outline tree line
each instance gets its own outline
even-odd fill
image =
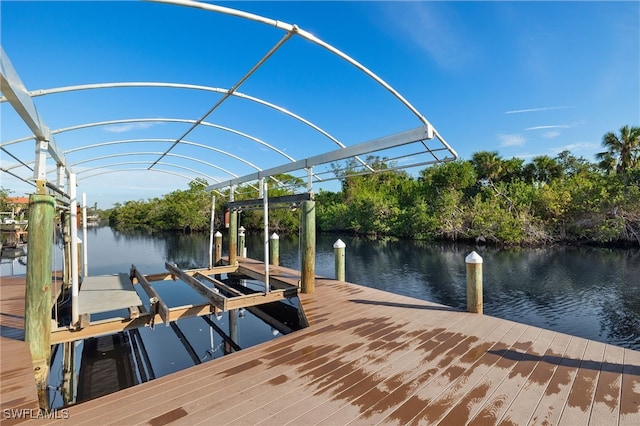
[[[351,175],[348,169],[340,175],[341,191],[321,191],[316,194],[317,226],[319,231],[345,231],[360,235],[421,239],[437,239],[455,241],[470,241],[514,245],[532,245],[578,242],[640,246],[640,127],[623,126],[618,134],[611,132],[603,136],[604,151],[596,155],[597,162],[592,162],[564,151],[553,157],[541,155],[526,163],[520,158],[503,159],[496,151],[482,151],[473,154],[470,160],[459,160],[425,168],[415,177],[403,171],[383,171],[367,175]],[[108,212],[111,225],[117,228],[189,231],[209,230],[212,194],[205,190],[208,182],[198,179],[191,182],[188,190],[177,190],[161,197],[145,201],[131,201],[116,206]],[[289,208],[270,211],[270,229],[277,232],[298,232],[298,212]],[[270,197],[298,192],[303,189],[303,181],[287,175],[275,176],[290,189],[269,190]],[[240,223],[250,231],[262,229],[262,211],[241,212]],[[216,228],[223,227],[223,206],[227,193],[216,198]],[[239,187],[236,199],[257,198],[259,189],[249,186]],[[376,157],[366,159],[378,168],[392,168],[393,164]]]

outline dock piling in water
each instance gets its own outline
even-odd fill
[[[316,217],[315,201],[311,201],[307,200],[302,202],[301,219],[301,232],[302,230],[301,243],[302,258],[301,265],[301,289],[303,293],[313,293],[315,286],[315,245],[316,241],[315,228],[315,215]]]
[[[219,266],[222,256],[222,235],[223,234],[218,231],[214,234],[215,244],[214,242],[215,248],[215,255],[214,259],[215,261],[214,266]]]
[[[345,259],[346,245],[340,238],[333,244],[334,252],[335,274],[335,279],[341,281],[345,281]]]
[[[29,343],[38,392],[40,408],[48,410],[49,406],[47,388],[49,372],[49,362],[51,354],[51,318],[52,304],[51,293],[52,271],[51,265],[52,259],[53,232],[54,222],[54,197],[41,194],[32,194],[29,199],[29,249],[27,255],[27,263],[24,330],[25,340]]]
[[[482,268],[483,260],[481,256],[474,251],[465,258],[466,265],[467,285],[467,312],[483,314],[483,281]]]
[[[278,266],[279,266],[279,238],[278,234],[274,232],[270,237],[270,261],[271,265]]]

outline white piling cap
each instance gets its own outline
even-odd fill
[[[215,231],[217,232],[213,235],[216,237],[222,237],[222,233],[221,235],[220,231]]]
[[[278,234],[274,232],[270,237],[270,239],[277,240],[279,240],[279,238]]]
[[[346,244],[340,239],[339,239],[334,243],[333,248],[335,249],[346,248]]]
[[[465,259],[465,262],[469,264],[480,264],[484,263],[482,258],[479,254],[474,251],[468,255]]]

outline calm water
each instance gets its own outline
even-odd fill
[[[316,274],[333,277],[334,273],[332,244],[340,237],[347,245],[346,280],[370,287],[466,309],[466,283],[464,258],[474,249],[484,258],[484,313],[491,315],[633,349],[640,350],[640,250],[607,249],[583,247],[521,248],[500,249],[448,244],[430,244],[402,241],[372,241],[339,235],[317,235]],[[164,261],[173,262],[186,269],[206,266],[208,262],[208,235],[156,235],[119,233],[108,228],[93,228],[88,233],[89,275],[111,274],[128,271],[134,263],[143,274],[164,272]],[[171,329],[157,325],[154,330],[143,328],[140,333],[149,353],[155,376],[159,377],[195,364]],[[222,339],[199,317],[177,322],[199,357],[204,361],[223,356]],[[238,341],[241,347],[248,347],[273,338],[278,333],[248,312],[239,322]],[[169,281],[154,283],[162,297],[167,298],[172,306],[201,302],[202,298],[186,285]],[[280,237],[281,265],[298,269],[300,263],[297,237]],[[247,236],[248,257],[263,259],[261,236]],[[3,261],[2,275],[25,273],[19,260]],[[211,319],[224,329],[228,329],[228,317],[224,315]],[[61,254],[57,254],[53,263],[59,263]],[[52,370],[52,379],[55,383],[56,371]],[[77,350],[80,355],[82,348],[81,343]]]

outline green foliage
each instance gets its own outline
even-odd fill
[[[11,208],[7,198],[9,198],[12,191],[9,189],[2,187],[0,187],[0,211],[4,212],[11,211]]]
[[[603,145],[607,150],[599,156],[600,163],[594,164],[565,150],[555,157],[539,156],[526,163],[521,158],[503,159],[495,152],[484,151],[473,154],[470,161],[459,160],[426,168],[415,178],[402,171],[393,171],[395,165],[377,157],[368,157],[365,162],[375,165],[376,173],[361,174],[363,167],[357,160],[334,166],[334,171],[343,184],[339,192],[320,191],[316,196],[317,226],[321,231],[346,231],[362,235],[422,239],[473,240],[499,244],[541,244],[555,242],[590,242],[640,245],[640,159],[637,127],[623,126],[619,136],[611,133],[604,136]],[[157,199],[146,201],[131,201],[110,210],[110,222],[116,226],[167,230],[208,230],[211,195],[205,190],[206,182],[196,180],[185,190],[177,190]],[[287,208],[270,210],[270,228],[280,232],[298,232],[298,212]],[[304,181],[287,175],[274,176],[280,184],[286,184],[288,189],[269,189],[269,197],[304,191]],[[262,230],[262,210],[250,210],[241,212],[241,224],[248,229]],[[236,200],[258,198],[257,188],[247,186],[238,188]],[[221,222],[223,197],[217,197],[217,223]],[[611,161],[612,166],[603,167],[603,160]]]
[[[575,157],[567,150],[554,157],[540,155],[527,164],[521,158],[503,159],[495,152],[484,151],[473,154],[471,161],[458,160],[421,170],[416,180],[403,172],[391,171],[368,175],[358,175],[348,169],[340,169],[338,176],[342,178],[342,190],[338,193],[320,193],[318,197],[318,225],[321,230],[342,230],[364,235],[386,235],[418,239],[477,240],[500,244],[540,244],[554,242],[586,241],[604,243],[640,244],[640,169],[636,127],[625,126],[621,129],[620,144],[614,144],[609,133],[603,140],[609,156],[615,160],[616,168],[604,170],[584,159]],[[385,168],[381,159],[374,158],[378,168]]]

